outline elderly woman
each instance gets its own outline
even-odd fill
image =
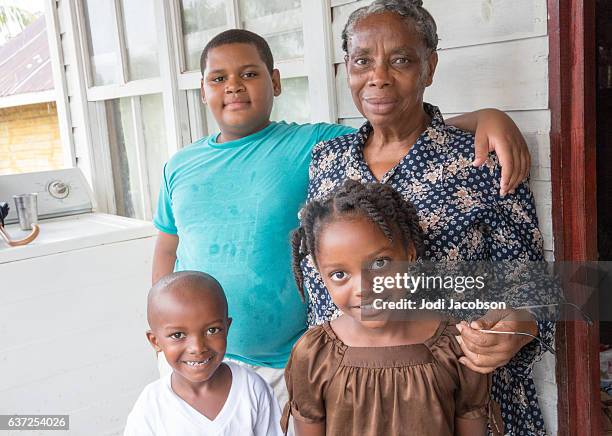
[[[436,23],[419,0],[378,0],[357,10],[350,17],[342,34],[349,85],[354,103],[367,122],[356,132],[319,144],[313,151],[308,199],[322,199],[348,178],[362,181],[387,183],[415,205],[425,234],[425,257],[435,260],[542,260],[542,242],[532,196],[525,181],[511,195],[499,196],[499,177],[501,170],[496,156],[492,154],[484,167],[474,168],[474,135],[446,125],[437,107],[423,102],[424,90],[432,84],[438,59]],[[459,340],[465,356],[460,359],[463,364],[477,372],[486,373],[494,371],[492,394],[501,407],[506,434],[517,435],[546,434],[530,372],[533,363],[542,352],[538,343],[525,336],[495,335],[478,332],[480,328],[530,332],[548,343],[552,341],[554,324],[537,321],[530,314],[519,310],[490,311],[469,326],[465,323],[457,326],[461,333]],[[338,313],[312,262],[303,262],[305,285],[309,295],[309,324],[320,324],[335,317]]]

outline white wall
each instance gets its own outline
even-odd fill
[[[70,414],[70,435],[118,435],[122,433],[126,418],[143,387],[158,377],[155,353],[146,340],[146,299],[150,282],[151,258],[142,253],[152,253],[155,242],[154,236],[0,264],[0,275],[5,284],[0,295],[0,414]],[[8,432],[34,435],[50,433],[46,431]]]
[[[425,100],[439,107],[446,116],[487,107],[495,107],[506,111],[518,125],[526,138],[532,155],[531,181],[547,259],[553,259],[553,243],[551,205],[552,192],[550,150],[550,112],[548,108],[548,61],[547,0],[424,0],[424,5],[436,19],[440,41],[439,62],[433,86],[426,91]],[[332,23],[336,77],[337,112],[341,123],[359,126],[363,120],[353,104],[347,84],[340,35],[350,13],[357,8],[369,4],[372,0],[332,0]],[[533,371],[546,423],[551,434],[557,434],[557,395],[554,357],[548,355]]]

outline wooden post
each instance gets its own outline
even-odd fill
[[[596,128],[595,99],[596,87],[595,64],[595,0],[548,0],[549,24],[549,92],[551,115],[551,153],[553,200],[553,224],[555,255],[556,261],[576,261],[597,260],[596,185]],[[599,380],[599,328],[597,324],[590,327],[583,321],[558,322],[556,339],[557,351],[557,379],[559,394],[558,417],[560,435],[601,435]]]

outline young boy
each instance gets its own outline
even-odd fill
[[[153,261],[153,282],[172,271],[189,270],[208,271],[225,285],[231,314],[238,314],[229,337],[227,357],[255,367],[274,389],[281,403],[287,398],[282,372],[293,345],[306,329],[306,305],[301,301],[292,279],[290,260],[289,232],[298,225],[297,212],[306,197],[311,148],[319,142],[343,135],[353,130],[349,127],[329,124],[299,124],[269,121],[274,98],[282,92],[279,71],[274,69],[271,51],[263,37],[248,31],[235,29],[220,33],[207,44],[201,55],[201,98],[208,106],[219,126],[220,133],[199,140],[175,154],[165,166],[154,225],[160,230]],[[524,170],[519,163],[530,161],[519,148],[501,144],[496,148],[505,169],[516,163],[510,186],[522,179]],[[488,124],[512,139],[517,127],[498,118]],[[462,118],[460,127],[472,129],[476,119],[474,115]]]
[[[171,274],[158,281],[148,293],[147,317],[150,328],[146,337],[157,352],[162,352],[172,369],[171,373],[150,384],[143,390],[127,420],[124,436],[149,435],[187,436],[194,435],[280,435],[280,409],[271,389],[261,377],[243,366],[230,362],[223,362],[227,343],[227,336],[232,320],[228,315],[227,302],[220,284],[208,274],[190,271]]]

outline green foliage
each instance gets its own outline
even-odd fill
[[[0,4],[0,41],[3,39],[7,40],[17,35],[32,22],[37,18],[35,15],[25,10],[15,6],[11,6]]]

